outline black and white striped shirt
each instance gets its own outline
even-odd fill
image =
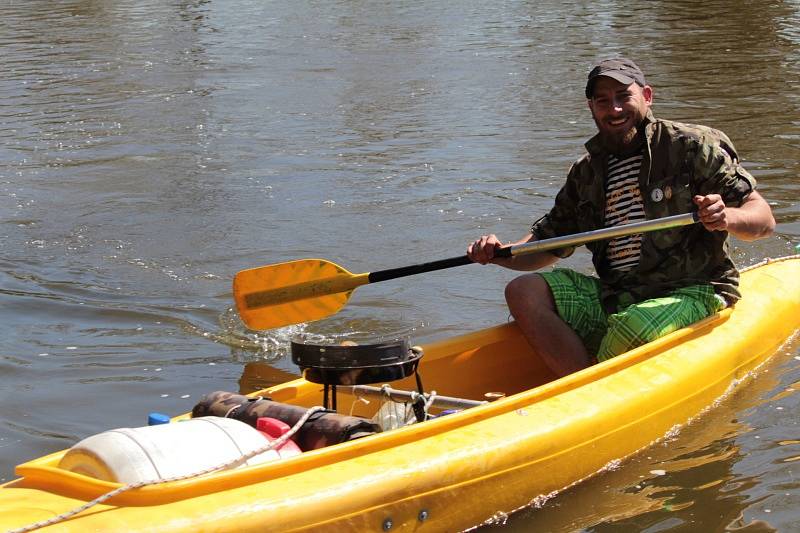
[[[621,160],[612,155],[609,156],[606,189],[605,226],[609,227],[623,225],[645,220],[644,206],[638,182],[642,159],[642,153]],[[624,271],[629,270],[638,265],[641,251],[641,233],[629,236],[610,239],[607,250],[607,258],[611,269]]]

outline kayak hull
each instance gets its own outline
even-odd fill
[[[744,271],[741,283],[744,300],[716,315],[621,356],[557,380],[530,349],[516,326],[511,323],[426,345],[420,371],[426,386],[443,394],[480,399],[482,392],[503,391],[508,395],[501,400],[436,419],[302,454],[286,460],[128,491],[52,527],[56,530],[238,531],[349,530],[368,531],[459,530],[480,524],[496,515],[536,503],[646,447],[690,421],[752,373],[800,328],[800,258],[788,258]],[[54,517],[120,486],[57,469],[61,452],[18,466],[20,478],[0,487],[0,525],[7,529]],[[321,386],[300,379],[262,391],[277,401],[309,406],[321,403]],[[340,411],[368,414],[370,407],[346,398],[340,400]]]

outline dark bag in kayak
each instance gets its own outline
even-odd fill
[[[192,417],[215,416],[234,418],[255,427],[258,417],[268,417],[280,420],[292,427],[307,412],[306,408],[277,402],[257,397],[253,397],[221,391],[206,394],[192,410]],[[294,436],[293,440],[304,451],[321,448],[367,436],[380,431],[378,426],[365,419],[325,411],[313,414]]]

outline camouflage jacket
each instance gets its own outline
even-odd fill
[[[720,194],[727,206],[740,206],[756,185],[755,179],[740,165],[734,146],[724,133],[707,127],[656,119],[648,111],[644,124],[645,139],[639,182],[647,220],[689,212],[695,209],[692,199],[693,195]],[[678,287],[707,283],[713,284],[716,292],[732,302],[740,298],[738,289],[739,274],[729,255],[729,241],[727,232],[708,232],[701,224],[645,233],[642,238],[640,265],[626,272],[613,271],[609,268],[606,256],[607,240],[586,244],[592,253],[594,266],[603,286],[603,302],[608,310],[662,295]],[[531,231],[537,240],[588,231],[604,227],[605,185],[608,156],[596,135],[586,143],[587,154],[572,165],[565,184],[557,195],[552,210],[532,225]],[[553,252],[562,257],[570,256],[572,248]]]

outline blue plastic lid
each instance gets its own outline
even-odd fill
[[[170,421],[170,417],[165,414],[154,412],[148,414],[148,426],[158,425],[163,424],[168,424]]]

